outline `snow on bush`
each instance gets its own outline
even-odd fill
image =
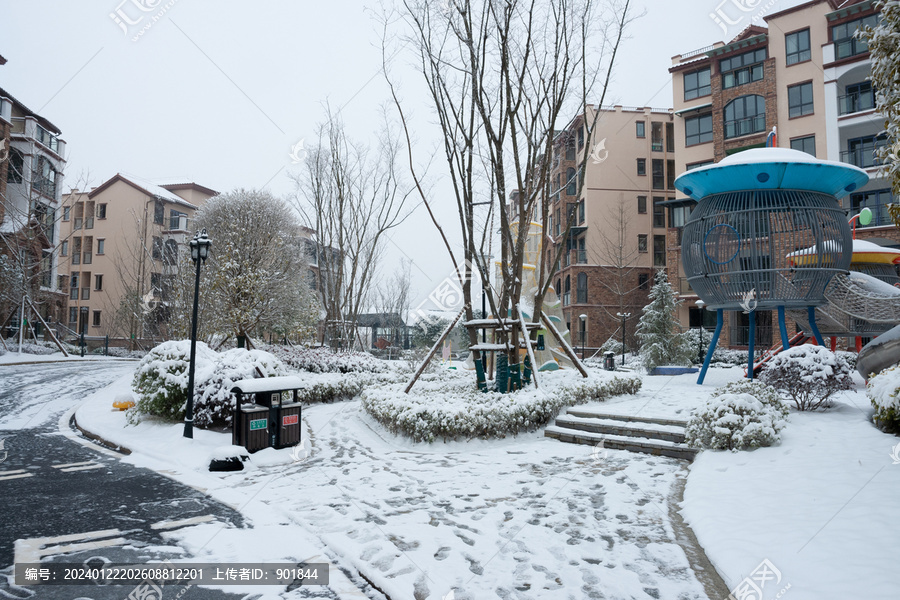
[[[883,370],[868,380],[865,392],[875,408],[874,421],[884,431],[895,433],[900,433],[900,386],[900,364]]]
[[[259,350],[248,350],[236,348],[217,355],[212,369],[202,378],[195,377],[194,412],[194,424],[202,429],[214,426],[231,426],[236,397],[230,392],[236,381],[260,377],[269,377],[285,375],[289,372],[284,364],[271,353]]]
[[[778,354],[766,365],[760,376],[760,381],[777,389],[794,401],[798,410],[812,410],[829,407],[834,394],[840,391],[851,389],[853,385],[850,366],[844,358],[821,346],[805,344],[788,349]]]
[[[152,415],[170,419],[178,419],[183,418],[187,398],[190,340],[164,342],[150,350],[140,362],[133,378],[132,387],[138,398],[137,405],[128,412],[128,420],[132,423],[138,422],[141,415]],[[197,342],[196,348],[195,381],[202,380],[213,370],[217,354],[202,342]]]
[[[764,384],[756,381],[741,381],[730,383],[714,391],[708,400],[693,411],[685,432],[687,445],[701,448],[737,450],[772,445],[780,440],[780,433],[786,425],[789,410],[776,391]]]
[[[636,377],[591,377],[578,383],[566,381],[553,386],[549,377],[543,377],[542,388],[538,390],[531,387],[509,394],[494,392],[482,393],[473,387],[470,374],[460,377],[443,373],[422,377],[409,394],[403,394],[403,384],[367,389],[361,393],[362,407],[374,418],[394,433],[406,435],[416,441],[432,442],[436,439],[485,438],[505,437],[544,426],[565,406],[591,401],[601,401],[618,394],[633,393],[640,389],[641,379]]]
[[[295,369],[316,373],[340,373],[363,372],[376,373],[388,370],[387,364],[383,361],[363,352],[334,352],[326,348],[312,348],[271,345],[264,348],[274,354],[287,365]]]

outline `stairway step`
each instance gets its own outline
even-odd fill
[[[654,439],[602,434],[585,431],[578,431],[563,427],[549,426],[545,428],[545,436],[569,443],[575,443],[595,446],[602,442],[604,448],[622,450],[693,461],[699,450],[682,444]]]
[[[627,415],[619,415],[600,412],[600,410],[581,407],[572,407],[567,410],[568,415],[584,418],[591,418],[643,423],[667,426],[675,426],[683,428],[687,426],[687,421],[672,419],[653,417],[646,417]]]
[[[555,421],[555,426],[578,430],[613,435],[664,440],[677,443],[683,443],[685,439],[685,432],[684,427],[672,425],[642,424],[614,419],[610,419],[587,417],[581,417],[570,414],[566,414],[558,417]]]

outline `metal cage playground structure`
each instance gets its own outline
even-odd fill
[[[837,198],[867,183],[868,175],[860,169],[844,164],[818,160],[802,152],[778,148],[760,148],[737,153],[716,164],[686,172],[676,179],[676,189],[700,201],[684,227],[681,243],[684,274],[692,287],[711,310],[717,311],[717,326],[698,380],[703,382],[724,322],[723,310],[749,312],[748,377],[753,377],[755,311],[776,309],[783,348],[789,347],[785,321],[785,309],[806,310],[811,331],[820,345],[824,343],[815,325],[815,307],[825,302],[825,290],[834,275],[847,273],[852,254],[852,232]]]

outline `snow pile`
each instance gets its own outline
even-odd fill
[[[481,393],[472,385],[471,376],[450,378],[446,376],[422,378],[409,394],[402,393],[402,384],[364,390],[361,395],[362,406],[370,415],[394,433],[407,435],[415,441],[428,441],[503,437],[533,430],[546,425],[563,407],[593,401],[601,401],[616,395],[636,393],[640,389],[641,379],[637,377],[608,377],[594,376],[576,381],[564,375],[554,378],[542,376],[540,389],[528,388],[509,394],[494,392]]]
[[[387,371],[388,367],[385,362],[366,353],[349,351],[345,352],[334,352],[326,348],[289,347],[273,345],[264,348],[274,354],[286,364],[295,369],[316,373],[341,373],[364,372],[374,373]]]
[[[900,433],[900,400],[898,396],[900,392],[900,364],[883,370],[868,380],[866,387],[866,393],[875,408],[874,420],[881,429],[889,432]]]
[[[831,404],[832,396],[837,392],[851,389],[853,385],[850,366],[845,359],[824,347],[808,344],[791,348],[776,355],[763,370],[760,376],[760,381],[779,390],[794,402],[798,410],[815,410],[819,408],[828,408]]]
[[[203,378],[195,378],[194,422],[196,426],[206,428],[213,426],[230,426],[236,398],[231,392],[235,382],[243,379],[280,376],[288,373],[287,369],[281,361],[269,352],[236,348],[222,353],[215,357],[212,370]]]
[[[742,449],[769,446],[780,441],[780,433],[787,424],[788,408],[773,389],[759,382],[749,381],[731,382],[716,390],[707,401],[694,410],[685,432],[687,444],[696,447],[737,451]]]

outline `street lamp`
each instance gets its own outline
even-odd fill
[[[631,317],[631,313],[617,313],[617,317],[622,318],[622,363],[624,366],[625,360],[625,328],[626,320]]]
[[[703,327],[703,311],[705,306],[705,302],[701,299],[698,299],[695,304],[699,310],[699,314],[698,349],[699,353],[698,356],[699,362],[701,365],[704,361],[703,352],[703,343],[702,339]]]
[[[197,233],[189,243],[192,261],[196,264],[196,271],[191,330],[191,339],[187,401],[184,425],[184,437],[193,439],[193,407],[194,385],[198,308],[200,273],[201,264],[207,259],[211,242],[207,235],[205,227],[201,232]]]
[[[585,358],[585,345],[586,323],[587,315],[582,313],[579,317],[581,321],[581,329],[582,355],[581,357],[583,361]]]

